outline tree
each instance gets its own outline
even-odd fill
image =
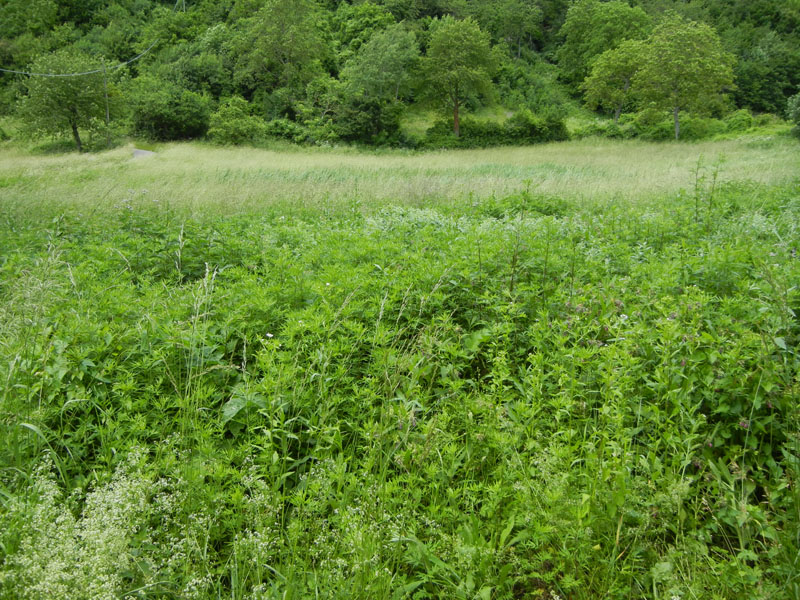
[[[521,55],[523,44],[531,46],[534,38],[539,38],[541,34],[543,14],[540,8],[530,1],[520,0],[496,0],[492,2],[487,2],[480,0],[473,0],[470,4],[470,11],[482,26],[488,30],[497,42],[506,42],[515,52],[518,59]]]
[[[320,60],[326,48],[317,25],[318,9],[314,0],[267,0],[266,4],[253,17],[239,21],[244,30],[231,42],[231,55],[239,57],[234,72],[234,80],[243,92],[250,94],[257,90],[272,92],[280,88],[287,88],[290,92],[290,102],[300,96],[308,83],[321,73]]]
[[[674,118],[675,139],[679,139],[680,133],[679,115],[682,110],[693,110],[701,113],[707,112],[721,101],[722,92],[733,85],[734,56],[723,50],[719,37],[710,26],[685,20],[675,14],[665,19],[655,30],[647,42],[647,48],[641,68],[635,75],[633,84],[642,101],[657,109],[669,110]]]
[[[556,54],[565,79],[574,85],[579,85],[589,73],[594,59],[604,52],[615,48],[625,40],[646,38],[650,25],[650,18],[640,7],[632,7],[620,0],[601,2],[597,0],[580,0],[569,8],[565,22],[560,31],[564,41]]]
[[[646,47],[644,42],[637,40],[627,40],[615,49],[604,52],[594,62],[590,74],[583,82],[582,87],[587,106],[592,109],[600,107],[613,111],[615,125],[618,121],[622,110],[632,97],[631,88],[634,77],[641,66]]]
[[[446,16],[432,22],[432,31],[423,68],[429,96],[452,109],[454,124],[454,134],[459,137],[459,112],[464,99],[471,94],[487,94],[491,92],[492,86],[491,76],[495,68],[495,62],[490,45],[489,38],[471,18],[459,20]]]
[[[395,20],[392,14],[384,7],[368,2],[360,4],[341,4],[333,17],[333,23],[335,27],[341,54],[344,60],[350,58],[361,46],[369,41],[372,36],[393,24]]]
[[[341,74],[341,79],[357,93],[364,93],[369,96],[384,99],[392,97],[397,100],[410,82],[413,70],[419,58],[419,49],[413,32],[406,31],[402,25],[395,25],[375,35],[359,49],[357,55],[346,64]]]
[[[28,130],[34,135],[56,135],[71,131],[78,151],[82,151],[83,147],[79,129],[100,129],[105,120],[106,112],[104,77],[102,72],[89,75],[56,77],[30,77],[27,82],[27,95],[19,100],[19,114],[25,122]],[[97,69],[99,61],[72,49],[64,49],[52,54],[43,56],[33,62],[28,70],[35,73],[60,74],[80,73]]]

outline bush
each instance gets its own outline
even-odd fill
[[[180,87],[175,84],[144,75],[135,81],[132,90],[132,127],[134,133],[153,139],[163,141],[194,138],[204,136],[209,127],[210,100],[206,97]]]
[[[277,138],[299,143],[309,140],[306,130],[302,126],[295,122],[284,118],[269,120],[265,125],[265,134],[269,137]]]
[[[754,126],[754,118],[748,109],[742,109],[729,114],[724,120],[725,128],[727,132],[732,133],[746,131]]]
[[[685,114],[680,117],[680,140],[688,141],[708,138],[726,131],[726,123],[718,119],[699,117]],[[646,118],[637,122],[637,129],[640,138],[651,141],[664,141],[675,140],[674,121],[670,118],[666,118],[653,123]]]
[[[221,104],[218,110],[210,117],[209,138],[216,143],[225,144],[237,144],[252,143],[263,139],[267,134],[267,127],[263,120],[250,114],[250,106],[248,102],[239,96],[230,98]]]
[[[636,136],[636,132],[630,124],[623,125],[620,123],[615,124],[613,121],[595,121],[582,126],[572,133],[574,138],[598,137],[612,139],[627,139]]]
[[[800,134],[800,94],[797,94],[789,99],[787,106],[787,118],[796,126],[795,131],[796,133]]]
[[[384,145],[398,142],[400,127],[400,117],[403,106],[400,102],[375,99],[362,95],[346,98],[337,109],[334,118],[334,132],[342,140],[352,142],[361,142],[374,145]]]
[[[488,121],[480,121],[466,117],[460,121],[460,137],[453,135],[453,121],[443,120],[437,121],[427,132],[422,145],[429,148],[473,148],[503,145],[522,145],[567,140],[569,136],[563,119],[556,115],[536,116],[528,110],[521,110],[503,123]]]
[[[562,141],[570,138],[564,120],[555,114],[550,114],[543,116],[538,116],[525,109],[514,114],[504,125],[504,130],[509,141],[518,144],[526,144],[551,141]]]

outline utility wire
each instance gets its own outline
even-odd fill
[[[76,77],[102,73],[107,69],[101,68],[95,70],[78,73],[59,74],[49,73],[36,73],[0,68],[0,72],[40,77]],[[115,70],[132,63],[140,59],[150,52],[150,50],[159,42],[156,40],[144,51],[138,55],[126,61],[114,66],[108,68],[108,70]]]
[[[94,70],[78,73],[57,74],[55,73],[37,73],[0,68],[0,72],[30,76],[37,77],[59,77],[63,78],[84,76],[93,74],[104,73],[108,70],[116,70],[134,62],[140,59],[150,52],[159,40],[155,40],[148,48],[138,55],[128,60],[111,67],[106,68],[105,66]],[[173,13],[177,12],[178,4],[182,4],[184,13],[186,10],[186,4],[185,0],[177,0],[173,8]]]

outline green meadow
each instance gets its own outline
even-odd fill
[[[197,143],[155,145],[151,156],[133,158],[132,146],[91,154],[41,154],[6,142],[0,149],[0,596],[3,600],[158,599],[682,599],[800,599],[800,320],[800,143],[787,135],[754,136],[685,144],[591,139],[527,147],[423,153],[332,148],[219,148]]]

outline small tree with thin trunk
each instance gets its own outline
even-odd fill
[[[27,94],[19,100],[19,115],[24,121],[26,130],[33,136],[44,135],[57,135],[71,132],[79,153],[84,149],[79,130],[101,129],[104,125],[106,114],[106,91],[103,72],[88,75],[68,76],[73,73],[80,73],[97,69],[99,61],[75,50],[64,49],[52,54],[41,56],[31,64],[29,71],[53,76],[30,76],[26,82]]]
[[[707,25],[689,21],[672,14],[656,28],[646,42],[646,51],[642,65],[635,75],[633,83],[637,96],[641,98],[643,105],[662,110],[669,110],[674,120],[675,140],[680,138],[680,112],[686,110],[703,113],[720,104],[723,92],[733,87],[733,69],[736,58],[724,51],[717,33]]]
[[[588,108],[595,109],[600,107],[613,112],[614,124],[618,123],[620,115],[623,109],[632,99],[632,85],[633,79],[642,64],[646,47],[644,43],[638,40],[627,40],[615,49],[607,51],[595,59],[590,74],[581,85]]]
[[[446,16],[441,19],[433,22],[426,56],[423,66],[428,95],[453,111],[454,135],[460,136],[459,119],[460,109],[466,97],[473,94],[490,94],[492,86],[491,76],[495,68],[495,63],[488,34],[482,31],[476,22],[470,18],[459,20]]]

